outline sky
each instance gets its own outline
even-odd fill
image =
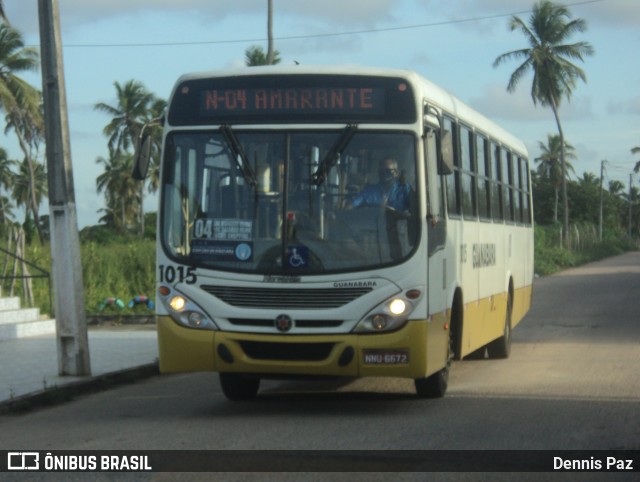
[[[493,68],[493,61],[502,53],[528,47],[522,33],[509,31],[508,23],[512,14],[527,20],[534,0],[274,0],[273,34],[282,65],[306,64],[310,65],[351,64],[416,70],[525,141],[531,160],[540,155],[539,142],[546,143],[548,134],[558,134],[551,109],[534,106],[530,94],[532,76],[525,77],[514,94],[506,92],[507,81],[517,66],[516,61]],[[102,131],[111,118],[93,107],[98,102],[116,105],[114,82],[122,84],[132,79],[142,82],[156,96],[167,99],[177,78],[184,73],[243,67],[245,49],[255,45],[267,48],[267,0],[59,0],[63,51],[77,212],[79,228],[98,223],[100,209],[105,207],[104,194],[96,194],[96,178],[102,171],[95,159],[108,156],[107,140]],[[578,64],[587,74],[587,83],[578,82],[570,101],[564,100],[559,111],[566,139],[574,147],[578,158],[572,162],[578,178],[586,171],[599,176],[601,163],[605,159],[605,180],[621,180],[628,189],[629,176],[640,155],[631,155],[631,147],[640,146],[640,17],[640,0],[557,0],[568,7],[574,18],[585,19],[588,31],[574,35],[569,41],[589,41],[596,53]],[[4,0],[5,12],[11,24],[23,34],[26,45],[39,47],[38,14],[36,0]],[[0,143],[14,160],[23,157],[12,135],[0,138]],[[21,75],[31,83],[41,89],[40,72]],[[155,197],[147,196],[146,210],[156,210]],[[639,175],[634,175],[633,186],[640,186]],[[48,213],[48,205],[41,206],[41,214]]]

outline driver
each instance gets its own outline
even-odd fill
[[[411,189],[409,184],[400,181],[397,161],[392,158],[385,158],[380,161],[378,172],[379,183],[368,185],[350,201],[350,207],[367,206],[385,206],[393,209],[397,211],[404,212],[409,210],[410,196]]]

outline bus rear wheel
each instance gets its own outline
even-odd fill
[[[493,341],[487,345],[487,352],[490,359],[504,359],[509,358],[511,346],[511,323],[512,301],[511,295],[508,296],[503,335],[499,338]]]
[[[256,377],[252,377],[234,373],[220,373],[219,376],[222,389],[224,394],[229,400],[236,401],[243,401],[255,399],[257,395],[260,383],[260,379]]]

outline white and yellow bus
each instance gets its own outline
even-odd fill
[[[436,85],[410,71],[339,66],[335,67],[271,66],[182,76],[178,81],[169,101],[164,123],[158,220],[157,267],[158,284],[157,321],[161,372],[218,371],[224,395],[233,400],[255,398],[261,379],[312,376],[413,378],[418,397],[442,397],[446,391],[451,360],[471,356],[508,357],[512,330],[531,305],[533,273],[532,199],[527,152],[522,142]],[[144,177],[148,158],[139,154],[136,177]]]

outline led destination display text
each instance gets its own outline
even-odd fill
[[[276,113],[303,114],[323,112],[370,114],[379,114],[384,112],[384,90],[367,87],[355,87],[351,88],[331,88],[247,89],[207,90],[202,93],[201,112],[203,116],[224,114],[234,112],[243,112],[251,114],[269,114]]]
[[[168,118],[171,125],[244,124],[255,123],[331,123],[338,122],[361,123],[414,123],[417,119],[417,110],[411,86],[405,79],[370,76],[344,75],[305,75],[259,75],[203,78],[187,80],[178,85],[170,104]]]

